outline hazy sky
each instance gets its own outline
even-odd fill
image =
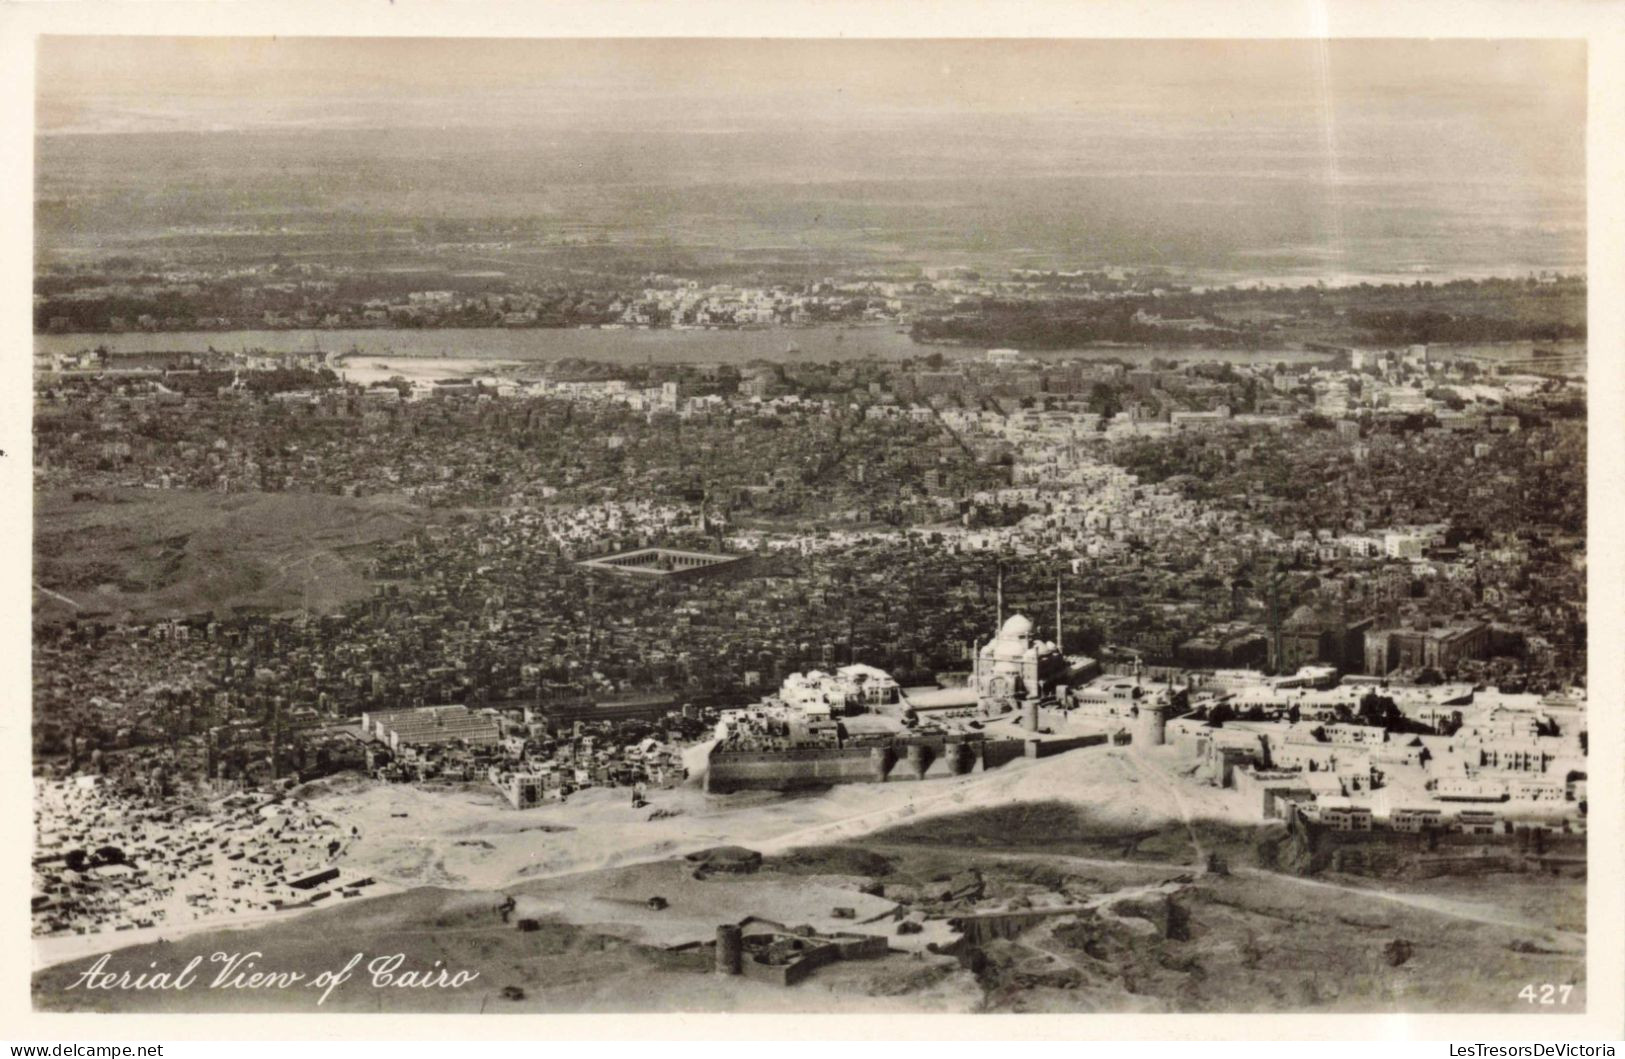
[[[152,173],[210,167],[192,189],[229,188],[274,167],[327,158],[303,187],[333,201],[371,165],[386,164],[399,189],[349,194],[344,203],[401,205],[403,193],[468,194],[478,210],[519,186],[529,195],[513,211],[548,211],[547,190],[567,185],[761,189],[723,211],[769,202],[767,189],[844,181],[867,189],[834,197],[864,206],[921,203],[933,181],[984,181],[941,202],[945,217],[921,219],[1021,246],[1046,241],[1057,224],[1121,233],[1113,246],[1229,245],[1239,254],[1286,243],[1329,260],[1403,256],[1458,268],[1466,261],[1574,265],[1583,260],[1586,73],[1583,41],[492,40],[375,38],[43,38],[38,54],[38,130],[57,144],[133,132],[332,132],[334,137],[273,156],[264,145],[253,168],[238,168],[236,147],[159,147]],[[107,142],[106,149],[76,148],[54,174],[62,202],[79,202],[123,180],[132,153]],[[675,213],[701,219],[723,207],[674,203]],[[796,225],[774,204],[772,224],[789,231]]]
[[[1584,117],[1584,45],[1572,42],[1278,41],[1134,41],[512,40],[317,38],[45,38],[40,44],[38,78],[42,132],[238,128],[268,123],[415,125],[455,118],[466,123],[546,121],[558,116],[673,117],[698,104],[712,115],[778,113],[790,121],[893,110],[981,114],[1086,114],[1108,108],[1157,120],[1272,121],[1281,114],[1326,108],[1413,107],[1442,118],[1458,112],[1491,123],[1497,113],[1577,127]]]

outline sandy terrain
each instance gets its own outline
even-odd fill
[[[1097,747],[949,781],[844,786],[819,795],[706,797],[698,788],[656,792],[653,805],[633,813],[622,792],[595,792],[563,804],[517,813],[480,788],[430,790],[340,778],[308,792],[314,806],[362,829],[348,866],[415,890],[124,950],[113,958],[133,967],[249,945],[298,968],[326,968],[354,953],[407,953],[414,964],[480,969],[476,987],[408,995],[353,983],[332,998],[328,1009],[362,1011],[978,1011],[1521,1010],[1516,989],[1524,981],[1569,983],[1574,1008],[1584,1004],[1584,936],[1537,914],[1533,898],[1547,884],[1583,889],[1582,882],[1515,876],[1386,888],[1370,880],[1295,877],[1236,864],[1233,875],[1203,873],[1199,854],[1212,848],[1230,855],[1254,822],[1251,801],[1179,778],[1186,765],[1167,747],[1144,751]],[[715,924],[749,915],[889,935],[894,952],[879,960],[837,964],[792,990],[710,973]],[[1012,938],[986,941],[987,972],[974,975],[950,958],[922,951],[925,940],[948,941],[941,931],[898,936],[891,924],[911,887],[973,866],[988,880],[988,910],[1020,898],[1068,913]],[[35,974],[35,1003],[43,1007],[142,1010],[167,1002],[144,994],[114,997],[66,992],[77,965],[69,962]],[[677,853],[719,844],[747,845],[771,857],[759,874],[698,879]],[[298,992],[256,995],[204,990],[187,996],[187,1010],[312,1010],[312,998]],[[1177,900],[1186,926],[1165,936],[1132,905]],[[883,876],[886,897],[860,894],[862,879]]]
[[[316,971],[341,965],[355,954],[404,953],[409,966],[478,970],[480,977],[466,988],[400,991],[355,980],[336,991],[322,1010],[415,1012],[776,1011],[904,1012],[909,1011],[1527,1011],[1517,992],[1526,981],[1572,984],[1567,1011],[1585,1005],[1583,954],[1531,931],[1467,919],[1348,888],[1329,892],[1274,873],[1169,875],[1165,864],[1107,868],[1085,859],[1034,853],[993,855],[980,848],[915,846],[874,860],[859,845],[809,848],[754,875],[694,880],[677,861],[618,868],[522,884],[505,916],[503,892],[423,888],[248,929],[204,933],[166,945],[146,945],[115,953],[115,968],[171,967],[218,950],[262,952],[267,968]],[[835,964],[790,990],[713,973],[710,949],[665,950],[752,904],[777,905],[780,914],[816,913],[825,900],[846,898],[854,878],[820,874],[822,865],[865,863],[899,894],[916,881],[975,866],[988,882],[987,907],[997,910],[1018,897],[1068,913],[981,943],[987,967],[974,975],[954,959],[906,948],[917,936],[892,938],[893,953],[881,959]],[[175,995],[69,990],[79,967],[69,964],[35,974],[34,1002],[46,1010],[174,1010]],[[186,1011],[317,1011],[312,989],[257,991],[197,988],[184,995]],[[655,886],[672,901],[665,911],[613,910],[617,898],[633,902]],[[516,921],[530,911],[550,914],[524,931]],[[1158,919],[1159,901],[1178,903],[1180,916]],[[789,862],[809,871],[803,876],[781,870]]]
[[[1064,801],[1087,808],[1094,818],[1124,830],[1155,829],[1183,816],[1171,784],[1157,779],[1164,769],[1143,765],[1148,756],[1159,766],[1173,767],[1172,750],[1159,748],[1137,761],[1122,748],[1090,747],[1036,761],[1020,760],[990,772],[923,782],[841,785],[822,793],[790,796],[769,794],[707,795],[695,785],[650,793],[650,806],[633,811],[626,791],[592,790],[572,795],[569,802],[516,812],[489,789],[432,790],[339,780],[328,793],[307,792],[313,807],[361,830],[343,860],[346,866],[395,884],[497,889],[524,881],[661,859],[717,845],[739,844],[768,854],[803,845],[843,841],[923,817],[1028,801]],[[1187,785],[1181,797],[1192,816],[1240,823],[1249,821],[1252,806],[1233,792]]]
[[[889,933],[895,901],[858,892],[862,878],[833,876],[715,875],[696,880],[692,864],[678,860],[621,868],[585,876],[572,876],[526,884],[517,891],[514,918],[552,916],[599,933],[660,947],[713,942],[719,922],[738,922],[752,915],[792,926],[806,924],[826,933],[855,930]],[[852,909],[853,918],[838,918],[831,913],[838,906]],[[669,903],[657,911],[646,903],[654,895]],[[885,919],[879,930],[869,924]]]
[[[821,793],[708,795],[696,785],[651,792],[649,806],[633,811],[626,790],[588,790],[562,803],[516,812],[484,785],[455,788],[381,784],[349,775],[312,785],[302,792],[313,808],[361,831],[341,860],[346,868],[372,876],[388,889],[433,886],[514,893],[529,902],[519,915],[548,915],[645,944],[666,945],[708,936],[718,920],[709,906],[692,923],[682,907],[682,865],[655,863],[716,845],[741,845],[771,855],[802,847],[843,843],[888,830],[877,849],[890,850],[900,827],[979,811],[1065,808],[1043,832],[1044,857],[1079,866],[1149,866],[1198,871],[1213,834],[1258,823],[1252,800],[1180,777],[1187,765],[1169,746],[1138,751],[1102,746],[1077,750],[1039,761],[1019,760],[994,771],[933,781],[842,785]],[[1457,893],[1405,894],[1366,880],[1308,880],[1238,866],[1237,872],[1274,879],[1306,896],[1368,897],[1481,925],[1551,929],[1542,919]],[[857,894],[853,880],[834,877],[811,884],[804,876],[795,886],[817,886],[800,896],[754,883],[739,895],[739,912],[840,929],[853,923],[829,915],[836,905],[860,908],[859,921],[884,912],[891,903]],[[36,953],[36,967],[148,939],[127,933],[115,939],[76,938]],[[992,861],[1023,857],[977,836],[974,822],[963,837],[947,829],[947,841]],[[235,922],[215,920],[170,928],[161,935],[170,940]],[[1573,952],[1584,938],[1546,933],[1543,942]],[[673,906],[655,915],[635,906],[657,894]],[[644,872],[587,874],[648,864]]]
[[[1151,782],[1122,748],[1090,747],[1037,761],[1019,760],[990,772],[931,781],[840,785],[825,792],[791,795],[754,792],[723,796],[707,795],[695,781],[679,789],[651,791],[647,808],[631,810],[628,791],[603,789],[578,792],[566,802],[518,812],[482,783],[456,788],[382,784],[348,774],[310,785],[301,792],[311,808],[361,832],[345,849],[340,865],[378,880],[381,892],[425,885],[500,891],[528,882],[662,860],[717,845],[742,845],[770,855],[800,846],[840,842],[920,819],[1026,801],[1070,801],[1086,808],[1104,824],[1132,831],[1158,829],[1180,815],[1166,784]],[[160,938],[172,941],[201,931],[263,921],[222,917],[115,935],[79,936],[35,947],[35,966],[42,967],[84,955]],[[1244,820],[1247,808],[1232,792],[1192,787],[1186,801],[1198,799],[1204,817]],[[302,914],[296,910],[274,915],[283,921]],[[706,747],[692,750],[697,767]]]

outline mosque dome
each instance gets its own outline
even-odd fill
[[[1006,620],[999,633],[999,639],[1004,640],[1016,639],[1025,640],[1031,636],[1033,628],[1032,622],[1023,615],[1017,614]]]

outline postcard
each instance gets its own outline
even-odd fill
[[[534,1034],[564,1014],[657,1033],[677,1016],[808,1017],[870,1018],[912,1037],[1025,1032],[1020,1016],[1067,1016],[1040,1033],[1361,1036],[1413,1017],[1555,1039],[1614,1035],[1621,1003],[1617,879],[1619,760],[1612,527],[1617,357],[1618,197],[1598,123],[1619,120],[1619,100],[1597,89],[1616,42],[1583,24],[1557,38],[1513,19],[1438,33],[1436,20],[1209,32],[967,21],[964,34],[829,21],[762,31],[760,8],[701,33],[606,18],[598,27],[457,4],[335,24],[248,5],[238,23],[194,12],[13,12],[23,155],[9,280],[33,356],[1,464],[17,497],[14,694],[18,848],[29,848],[29,939],[16,939],[16,1006],[45,1037],[119,1036],[128,1016],[256,1016],[254,1035],[379,1033],[361,1014],[441,1016],[453,1035]]]

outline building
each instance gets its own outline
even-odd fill
[[[494,713],[486,711],[471,711],[464,705],[445,705],[378,713],[362,713],[362,734],[383,743],[396,753],[406,746],[424,746],[459,742],[483,746],[493,745],[501,741],[500,722]]]
[[[546,793],[546,778],[541,774],[526,772],[503,772],[494,768],[490,772],[489,778],[507,800],[511,806],[517,809],[531,808],[542,803]]]
[[[1281,625],[1277,639],[1270,644],[1270,661],[1276,672],[1294,672],[1303,667],[1324,663],[1334,666],[1345,673],[1360,669],[1366,631],[1374,625],[1374,619],[1349,620],[1341,616],[1329,616],[1306,604],[1293,612]]]
[[[1412,833],[1442,829],[1445,822],[1444,810],[1435,807],[1417,808],[1396,807],[1390,810],[1389,825],[1393,831]]]
[[[1429,538],[1420,534],[1391,531],[1383,534],[1383,545],[1384,553],[1388,558],[1399,559],[1422,559]]]
[[[1347,805],[1345,806],[1326,806],[1320,809],[1320,821],[1334,830],[1367,832],[1373,829],[1373,814],[1370,807]]]
[[[1136,676],[1112,675],[1096,679],[1082,685],[1069,689],[1069,698],[1082,715],[1102,723],[1130,721],[1139,717],[1143,707],[1155,707],[1166,717],[1172,708],[1174,691],[1168,684],[1146,683]]]
[[[900,697],[899,685],[884,671],[867,665],[850,665],[829,673],[813,670],[805,674],[791,674],[785,680],[779,692],[780,700],[812,717],[830,717],[866,711],[880,706],[896,704]]]
[[[1005,621],[998,634],[977,652],[974,679],[979,703],[985,713],[1005,713],[1024,700],[1042,698],[1050,694],[1066,677],[1068,666],[1065,658],[1056,644],[1034,638],[1032,621],[1019,613]]]
[[[1488,657],[1492,632],[1486,623],[1466,622],[1420,628],[1404,627],[1368,630],[1365,634],[1365,673],[1381,676],[1397,670],[1417,670],[1429,668],[1445,673],[1452,671],[1463,661]]]
[[[875,667],[862,664],[854,664],[835,670],[835,685],[844,695],[848,708],[860,707],[872,709],[879,706],[897,704],[900,699],[900,686],[888,673]]]
[[[1268,638],[1256,627],[1246,622],[1234,621],[1213,626],[1179,644],[1176,657],[1180,664],[1194,668],[1227,668],[1263,665],[1268,653]]]

